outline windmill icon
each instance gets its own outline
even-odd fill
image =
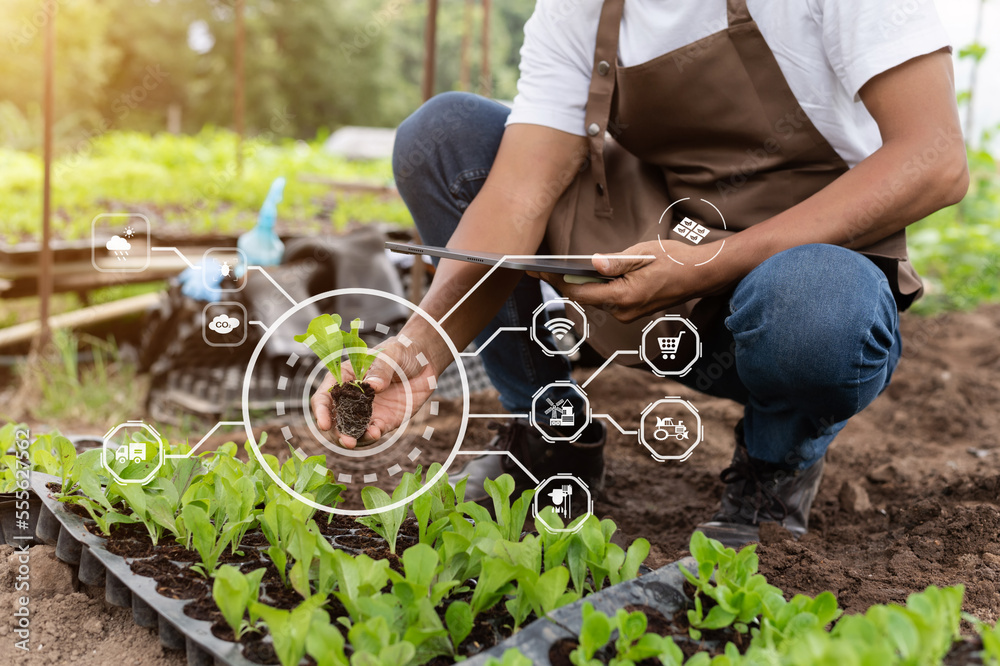
[[[554,402],[550,399],[546,398],[549,408],[545,410],[545,414],[549,416],[549,425],[555,427],[574,426],[575,422],[575,418],[572,404],[569,399],[564,399]]]

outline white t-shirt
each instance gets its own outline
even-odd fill
[[[913,58],[951,46],[931,0],[748,0],[748,7],[797,100],[816,127],[851,168],[882,145],[878,127],[858,97],[859,89],[873,77]],[[507,123],[537,124],[584,136],[585,112],[602,0],[538,0],[533,14],[526,24],[517,94]],[[620,30],[618,58],[623,67],[641,64],[726,28],[726,0],[626,0]]]

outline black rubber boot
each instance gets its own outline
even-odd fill
[[[754,459],[749,456],[743,436],[743,424],[741,420],[736,429],[737,446],[730,466],[721,473],[720,478],[726,485],[719,510],[710,521],[696,526],[697,530],[729,547],[738,548],[745,544],[759,539],[759,524],[769,521],[779,523],[797,538],[807,533],[809,512],[819,487],[824,468],[823,458],[806,470],[789,470],[777,465]]]
[[[498,452],[474,458],[456,473],[449,475],[449,482],[454,485],[467,477],[465,500],[480,502],[489,499],[484,487],[485,478],[494,479],[506,473],[515,479],[515,497],[525,490],[536,488],[535,484],[517,462],[526,468],[540,481],[547,477],[561,473],[570,474],[585,482],[593,494],[604,488],[604,459],[603,452],[606,439],[606,429],[603,423],[597,422],[600,427],[600,438],[594,443],[546,442],[537,430],[522,420],[513,420],[506,424],[492,423],[489,427],[498,431],[498,435],[489,442],[487,449]]]

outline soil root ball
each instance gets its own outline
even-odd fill
[[[362,382],[360,386],[353,383],[333,386],[330,390],[334,405],[338,431],[342,434],[359,439],[366,431],[371,419],[373,409],[374,391],[367,383]]]

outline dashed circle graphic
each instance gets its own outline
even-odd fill
[[[323,505],[297,492],[282,480],[265,462],[253,432],[249,410],[249,393],[256,364],[269,339],[294,313],[317,301],[348,295],[361,295],[385,298],[403,305],[428,322],[445,342],[457,367],[462,389],[462,413],[455,442],[437,474],[410,495],[379,510],[388,511],[408,503],[434,485],[449,469],[464,438],[469,416],[469,395],[468,380],[459,352],[438,322],[419,307],[394,294],[365,288],[350,288],[324,292],[296,304],[283,313],[267,330],[259,341],[248,363],[243,385],[242,406],[244,424],[251,449],[273,481],[297,499],[317,509],[337,514],[353,516],[372,515],[373,511],[344,509]],[[308,427],[317,441],[333,454],[356,459],[370,457],[374,459],[402,439],[410,426],[413,409],[412,390],[401,367],[392,358],[381,356],[398,376],[403,378],[406,398],[406,415],[402,424],[384,441],[375,446],[352,449],[336,446],[320,433],[313,422],[308,396],[317,374],[325,369],[325,359],[314,368],[305,382],[301,403]],[[388,466],[376,464],[360,472],[338,473],[337,482],[345,484],[369,484],[377,482],[381,475],[396,476],[403,471],[398,462]],[[291,378],[302,357],[293,351],[286,359],[287,374],[279,374],[275,385],[280,393],[291,389]],[[295,436],[289,425],[281,427],[281,437],[293,447],[293,455],[304,461],[309,455],[295,444]],[[415,463],[423,452],[418,445],[408,443],[407,459]],[[274,413],[280,416],[286,415],[288,398],[275,400]],[[435,434],[434,426],[426,425],[418,438],[429,442]],[[427,402],[429,414],[436,417],[440,409],[440,401],[432,399]],[[377,323],[374,331],[386,336],[390,329],[385,324]],[[425,367],[430,363],[422,352],[414,356],[420,365]],[[431,391],[437,388],[436,376],[430,375],[426,380]],[[399,334],[396,339],[405,347],[409,347],[413,341]],[[325,475],[330,469],[317,463],[315,472]],[[350,353],[353,349],[340,350],[338,354]]]

